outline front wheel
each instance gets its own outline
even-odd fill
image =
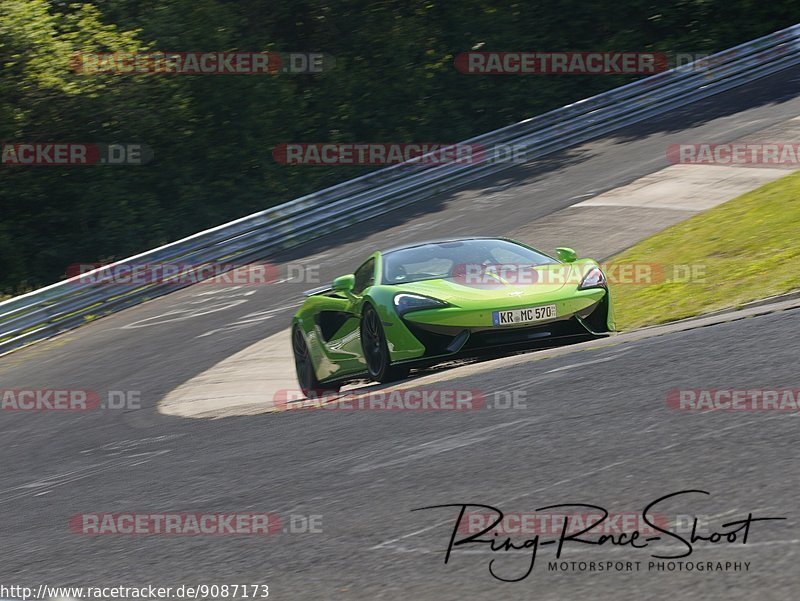
[[[303,334],[299,326],[294,326],[292,334],[292,347],[295,363],[297,378],[302,392],[308,398],[316,398],[324,395],[327,393],[337,393],[341,387],[328,384],[321,384],[318,380],[316,376],[311,356]]]
[[[366,305],[363,313],[361,325],[361,335],[362,347],[370,379],[383,383],[401,379],[408,375],[409,369],[403,366],[392,365],[384,330],[378,312],[370,305]]]

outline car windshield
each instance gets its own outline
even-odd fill
[[[398,284],[426,280],[457,277],[459,271],[470,265],[484,266],[506,264],[531,266],[559,263],[555,259],[531,249],[507,240],[497,239],[474,239],[468,240],[426,244],[388,252],[383,255],[383,284]]]

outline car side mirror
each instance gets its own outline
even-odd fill
[[[332,288],[334,291],[341,292],[345,294],[350,294],[354,288],[355,282],[355,276],[351,274],[336,277],[332,283]]]
[[[567,263],[571,263],[577,261],[577,255],[574,249],[564,247],[556,248],[557,257],[563,262]]]

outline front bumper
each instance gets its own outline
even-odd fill
[[[608,334],[613,328],[613,322],[610,318],[610,297],[605,289],[584,290],[566,299],[541,300],[537,305],[556,304],[558,318],[522,325],[494,326],[492,322],[492,310],[486,309],[466,310],[456,307],[410,312],[386,330],[391,340],[392,334],[408,333],[418,344],[410,346],[403,345],[404,350],[391,353],[393,361],[410,361],[426,359],[480,355],[493,350],[511,351],[548,346],[571,339],[578,340]],[[532,305],[522,303],[519,308]]]

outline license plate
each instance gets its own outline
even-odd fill
[[[497,326],[525,324],[557,317],[556,309],[556,305],[548,305],[520,309],[497,311],[493,311],[493,325]]]

